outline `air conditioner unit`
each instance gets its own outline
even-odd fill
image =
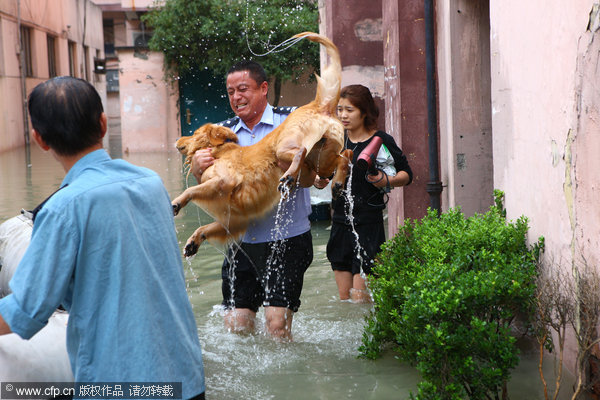
[[[132,38],[133,46],[137,48],[141,47],[145,48],[148,47],[148,42],[150,39],[152,35],[150,32],[141,32],[137,31],[139,32],[133,32],[132,34]]]
[[[106,74],[106,63],[105,59],[95,58],[94,59],[94,72],[97,74]]]

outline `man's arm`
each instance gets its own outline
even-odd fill
[[[12,333],[11,329],[10,328],[3,318],[1,314],[0,317],[0,335],[4,335],[7,334]]]
[[[214,160],[212,156],[210,147],[205,149],[197,150],[192,158],[191,167],[191,171],[195,178],[200,184],[201,177],[204,170],[213,164]]]

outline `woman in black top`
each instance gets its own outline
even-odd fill
[[[338,116],[345,128],[345,147],[354,151],[352,172],[346,183],[347,190],[332,203],[333,212],[331,233],[327,247],[327,255],[333,269],[341,301],[351,299],[354,302],[369,302],[370,297],[366,289],[365,274],[370,274],[374,259],[385,239],[383,212],[386,206],[387,194],[391,188],[408,185],[412,180],[412,172],[405,156],[390,135],[375,128],[379,111],[368,88],[359,84],[343,87],[337,109]],[[362,151],[372,142],[375,136],[381,137],[383,144],[379,152],[378,161],[382,161],[387,158],[389,167],[385,168],[385,163],[378,163],[378,168],[367,171],[357,168],[357,160]]]

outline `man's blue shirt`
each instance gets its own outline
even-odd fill
[[[75,379],[79,382],[183,382],[183,398],[190,398],[205,391],[202,357],[195,320],[188,298],[169,196],[159,176],[151,170],[135,166],[122,160],[112,160],[104,150],[97,150],[81,158],[66,174],[62,186],[69,184],[50,198],[37,215],[33,228],[31,242],[10,283],[12,294],[0,299],[0,313],[14,332],[27,340],[44,326],[55,309],[61,304],[70,312],[67,333],[67,347]]]
[[[282,202],[278,218],[278,206],[261,219],[251,221],[242,242],[255,243],[267,242],[297,236],[310,230],[310,223],[308,217],[311,213],[310,196],[309,188],[297,188],[290,193],[289,199]],[[241,119],[231,128],[238,136],[240,146],[248,146],[256,143],[282,123],[289,114],[274,113],[272,106],[268,104],[259,123],[251,131]]]

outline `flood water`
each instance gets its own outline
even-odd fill
[[[219,305],[221,301],[221,267],[224,250],[204,242],[196,256],[189,260],[183,259],[189,294],[196,318],[204,358],[208,399],[230,400],[245,399],[407,399],[411,391],[415,391],[419,376],[415,369],[398,361],[390,351],[376,361],[357,358],[363,330],[364,318],[370,310],[371,305],[357,305],[337,300],[336,286],[325,253],[325,247],[329,234],[327,221],[313,223],[314,261],[306,274],[299,312],[294,315],[293,326],[294,342],[278,343],[260,334],[243,336],[228,333],[223,326]],[[0,154],[0,223],[18,214],[22,208],[31,209],[58,188],[64,175],[62,168],[51,156],[32,145],[29,154],[22,148]],[[183,173],[181,156],[175,150],[156,153],[139,153],[122,156],[129,162],[152,169],[161,176],[172,199],[185,188],[196,183],[193,178],[186,179]],[[542,390],[537,368],[537,353],[532,347],[524,347],[520,365],[513,373],[513,378],[509,385],[510,399],[543,399]],[[189,236],[199,225],[207,223],[211,219],[191,203],[174,219],[181,248]],[[569,398],[571,380],[564,381],[561,399]],[[552,365],[549,361],[545,366],[546,378],[553,377]],[[257,317],[263,321],[262,310]]]

